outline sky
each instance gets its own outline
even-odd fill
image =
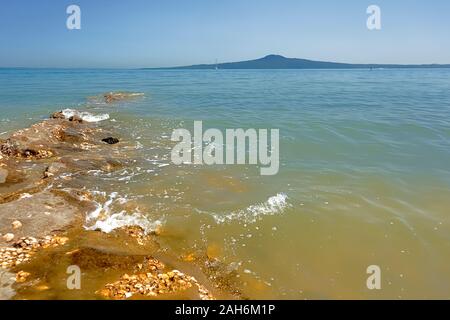
[[[173,66],[247,60],[259,58],[269,54],[279,54],[284,56],[317,60],[356,63],[450,63],[450,0],[308,0],[71,0],[0,0],[0,67],[131,68]],[[67,15],[66,8],[74,3],[81,8],[81,30],[68,30],[66,26]],[[377,4],[381,9],[381,30],[369,31],[366,25],[368,5]]]

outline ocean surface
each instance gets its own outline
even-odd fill
[[[205,251],[233,271],[244,296],[249,298],[304,299],[354,299],[450,298],[450,69],[358,70],[132,70],[0,69],[0,138],[5,138],[15,130],[26,127],[48,117],[52,112],[68,108],[88,112],[116,130],[119,137],[133,149],[133,165],[114,173],[91,172],[82,187],[95,194],[101,220],[95,212],[86,218],[86,227],[109,232],[120,225],[137,224],[149,231],[162,227],[163,246],[178,256],[187,256],[198,251]],[[276,176],[260,176],[259,166],[245,165],[174,165],[170,159],[172,131],[177,128],[192,129],[194,121],[203,120],[203,128],[263,128],[280,130],[280,170]],[[146,97],[106,106],[87,98],[110,91],[142,92]],[[371,265],[380,266],[382,274],[382,290],[368,290],[366,269]]]

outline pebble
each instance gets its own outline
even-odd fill
[[[143,273],[132,275],[124,274],[118,281],[106,285],[104,289],[97,291],[98,294],[106,298],[119,299],[126,299],[135,294],[140,294],[146,296],[156,296],[186,290],[196,285],[200,299],[205,300],[212,300],[213,297],[206,288],[199,284],[195,278],[187,275],[177,270],[173,270],[166,273],[159,273],[155,272],[151,273]],[[154,264],[154,260],[149,260],[153,262]]]
[[[39,240],[32,237],[24,237],[13,243],[11,247],[0,247],[0,267],[6,269],[11,268],[19,265],[26,262],[30,261],[31,258],[37,251],[39,249],[51,247],[55,247],[66,244],[69,239],[65,237],[54,236],[52,237],[49,236]],[[8,234],[2,237],[5,239],[6,236],[10,235],[14,238],[14,234]]]
[[[22,223],[20,221],[16,220],[17,221],[12,222],[13,229],[18,229],[22,227]]]
[[[5,234],[3,237],[4,241],[9,242],[13,240],[15,236],[13,235],[15,234],[9,233]]]

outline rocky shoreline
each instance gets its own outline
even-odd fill
[[[69,293],[62,280],[67,278],[66,269],[69,265],[78,265],[85,276],[96,280],[90,281],[88,289],[84,288],[82,298],[101,299],[154,298],[160,296],[194,299],[213,299],[218,286],[199,273],[202,283],[193,276],[174,268],[173,264],[184,265],[180,262],[172,261],[168,265],[153,255],[158,255],[158,234],[146,234],[140,227],[124,227],[110,234],[84,230],[85,217],[96,208],[90,193],[80,186],[84,183],[77,178],[92,170],[111,172],[127,166],[129,161],[126,153],[121,148],[121,142],[108,127],[83,119],[82,114],[72,110],[70,114],[63,111],[56,112],[49,118],[24,129],[16,131],[7,140],[0,140],[0,299],[60,299],[76,297],[76,292]],[[103,94],[102,98],[106,104],[137,98],[140,94],[119,92]]]

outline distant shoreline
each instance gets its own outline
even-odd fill
[[[100,67],[93,67],[89,68],[85,67],[0,67],[0,70],[41,70],[70,71],[90,71],[94,70],[113,71],[215,71],[215,69],[199,68],[198,69],[194,68],[170,67],[142,68],[143,67],[135,68],[116,68],[112,67],[108,68]],[[219,69],[216,71],[237,70],[249,71],[268,70],[299,70],[336,71],[366,70],[415,70],[420,69],[427,70],[450,69],[450,65],[436,65],[434,66],[420,65],[408,67],[374,67],[370,68],[366,67],[342,68],[229,68]]]
[[[45,69],[52,70],[338,70],[395,69],[450,69],[450,64],[440,64],[436,63],[420,64],[381,64],[377,63],[369,64],[365,63],[361,64],[337,62],[318,61],[305,59],[293,58],[289,58],[279,55],[268,55],[259,59],[234,62],[211,64],[201,64],[185,66],[153,67],[25,67],[21,66],[9,67],[4,67],[0,66],[0,70],[15,70],[13,69],[24,70],[28,69],[45,70]]]
[[[208,64],[202,64],[186,66],[155,68],[140,68],[145,70],[160,69],[186,69],[190,70],[201,69],[407,69],[428,68],[432,69],[439,68],[450,68],[450,64],[357,64],[334,62],[318,61],[294,58],[289,58],[279,55],[275,55],[271,54],[259,59],[235,62]]]

